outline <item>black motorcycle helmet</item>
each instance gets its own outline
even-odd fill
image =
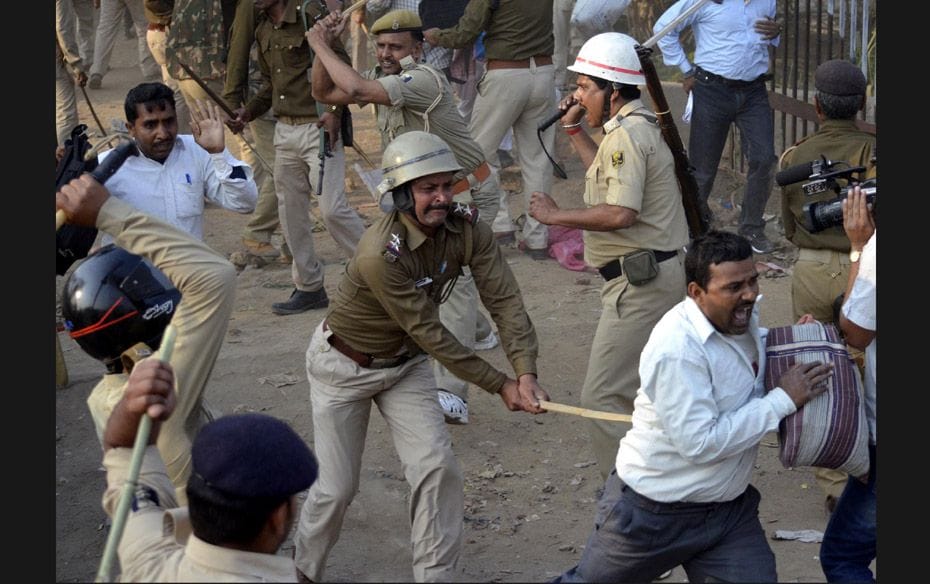
[[[119,356],[126,350],[141,341],[155,351],[161,342],[161,338],[181,299],[181,294],[164,274],[146,259],[112,244],[103,247],[71,267],[65,275],[61,303],[65,326],[71,336],[86,353],[103,362],[111,373],[123,371]]]

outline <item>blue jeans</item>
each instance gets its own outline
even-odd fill
[[[693,88],[693,110],[689,142],[689,157],[693,166],[701,200],[706,204],[713,187],[718,167],[731,123],[735,123],[740,133],[742,150],[749,162],[746,187],[742,202],[739,230],[741,234],[760,233],[764,228],[763,212],[772,190],[776,157],[774,151],[774,121],[764,82],[760,81],[744,86],[736,87],[726,85],[719,81],[696,78]]]
[[[751,485],[739,496],[731,501],[716,503],[663,503],[650,500],[634,491],[620,480],[614,469],[608,477],[596,514],[594,531],[589,537],[580,563],[551,582],[650,582],[667,570],[682,564],[690,582],[775,582],[777,577],[774,556],[758,518],[759,492]]]
[[[845,489],[840,497],[828,523],[821,546],[820,555],[821,566],[828,582],[874,582],[875,578],[870,569],[870,564],[876,557],[876,499],[877,484],[876,461],[876,447],[870,444],[870,468],[867,485],[853,477],[849,477]]]

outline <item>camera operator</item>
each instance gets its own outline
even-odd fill
[[[877,238],[874,210],[867,205],[865,196],[858,187],[852,189],[842,203],[844,229],[851,243],[853,260],[849,273],[839,323],[849,345],[865,351],[864,397],[869,433],[870,466],[867,477],[849,477],[825,531],[820,552],[821,565],[828,582],[874,582],[874,575],[870,569],[871,562],[876,558],[876,379],[877,323],[876,308],[877,274],[876,268]]]
[[[857,129],[855,115],[865,106],[866,78],[856,66],[846,60],[829,60],[816,67],[814,83],[816,90],[814,104],[820,123],[817,131],[807,136],[785,151],[781,158],[780,169],[815,161],[823,157],[835,161],[843,161],[852,166],[866,166],[865,179],[874,176],[875,135]],[[805,203],[836,198],[836,193],[831,190],[812,196],[804,195],[802,181],[782,187],[782,219],[786,238],[799,248],[799,255],[793,271],[791,290],[794,319],[808,312],[821,322],[834,322],[833,301],[845,291],[850,265],[850,242],[840,224],[813,233],[804,227],[803,208]],[[831,511],[845,484],[846,474],[834,470],[817,468],[815,475],[820,486],[825,492],[827,508]]]

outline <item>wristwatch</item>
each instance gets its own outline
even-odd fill
[[[851,250],[849,253],[849,259],[851,263],[859,262],[861,254],[861,250]]]

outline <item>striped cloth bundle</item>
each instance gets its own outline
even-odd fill
[[[866,474],[869,468],[868,431],[859,372],[834,324],[814,323],[770,328],[766,339],[766,362],[765,387],[767,392],[777,386],[781,375],[797,362],[821,361],[834,363],[834,375],[826,381],[829,385],[827,391],[813,399],[799,410],[783,419],[779,425],[779,458],[785,468],[808,466],[835,469],[857,477]]]

